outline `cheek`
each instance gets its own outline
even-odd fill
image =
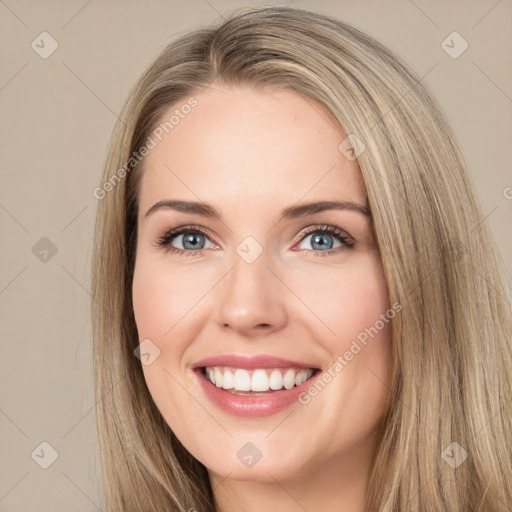
[[[364,340],[364,333],[378,322],[381,316],[390,308],[385,281],[379,266],[375,265],[369,265],[363,269],[342,275],[337,282],[338,286],[331,290],[331,299],[326,303],[330,305],[328,313],[338,340],[343,340],[337,350],[345,348],[347,341],[359,338]],[[378,325],[380,331],[384,331],[387,324],[380,321]],[[337,301],[332,295],[336,293],[338,297]]]
[[[160,262],[155,263],[149,258],[142,258],[136,263],[133,284],[132,295],[134,314],[140,338],[153,337],[158,339],[165,340],[171,337],[174,329],[182,319],[189,322],[190,316],[194,316],[202,295],[204,294],[200,279],[194,279],[193,273],[189,273],[185,270],[177,270],[166,267]]]
[[[312,314],[306,312],[309,324],[321,322],[316,334],[321,335],[320,341],[333,356],[348,349],[352,340],[369,328],[390,308],[386,284],[378,255],[373,250],[360,254],[351,261],[337,267],[322,265],[300,269],[287,281]],[[386,330],[379,323],[380,330]]]
[[[166,409],[165,416],[169,423],[174,424],[175,405],[186,408],[194,405],[190,396],[183,392],[182,386],[187,386],[189,382],[184,371],[185,355],[193,340],[197,338],[208,316],[205,312],[203,298],[206,291],[213,286],[207,277],[188,267],[176,265],[172,266],[160,258],[157,260],[150,255],[142,253],[135,266],[132,293],[134,315],[140,343],[148,338],[157,347],[158,357],[149,365],[144,365],[143,370],[148,387],[157,405]]]
[[[322,274],[309,277],[298,294],[304,296],[309,289],[308,306],[322,319],[322,332],[326,333],[320,341],[331,357],[331,364],[324,371],[325,380],[302,397],[302,403],[326,425],[331,425],[334,437],[356,439],[363,432],[370,432],[383,411],[390,383],[392,364],[391,322],[398,313],[389,303],[387,288],[379,259],[374,254],[368,254],[357,260],[357,264],[348,265],[341,270],[325,269]],[[352,422],[339,422],[348,414]],[[314,280],[322,285],[314,285]],[[327,409],[325,403],[332,404]]]
[[[178,335],[181,328],[190,319],[186,316],[189,300],[186,295],[191,293],[191,286],[186,286],[185,278],[179,276],[147,258],[142,257],[136,264],[134,274],[132,293],[134,315],[140,344],[144,341],[153,353],[157,355],[151,363],[142,367],[148,388],[157,406],[161,409],[162,404],[168,404],[168,409],[164,415],[169,422],[174,410],[173,404],[176,399],[181,396],[179,384],[183,353],[186,349],[187,337]]]
[[[183,411],[192,410],[197,406],[190,394],[183,392],[183,386],[187,385],[181,372],[183,354],[187,346],[187,336],[183,335],[182,329],[193,316],[195,309],[190,306],[198,300],[199,291],[190,281],[183,272],[175,272],[143,255],[136,263],[133,282],[132,295],[134,313],[138,334],[140,341],[148,339],[158,347],[158,357],[149,365],[142,366],[146,383],[155,403],[167,422],[180,438],[186,438],[187,431],[183,419]],[[187,419],[186,426],[196,432],[201,431],[203,427],[196,417],[192,416]]]

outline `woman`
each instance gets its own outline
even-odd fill
[[[97,416],[106,511],[166,510],[229,511],[237,510],[508,511],[512,503],[511,420],[511,316],[490,233],[481,213],[461,152],[440,109],[416,76],[391,52],[365,34],[337,20],[303,10],[275,7],[247,10],[216,27],[190,32],[167,47],[140,79],[125,105],[105,166],[103,182],[94,192],[99,201],[93,272],[94,363],[98,406]]]

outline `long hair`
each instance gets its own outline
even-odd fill
[[[98,433],[105,511],[165,510],[215,512],[213,495],[206,468],[183,447],[158,411],[145,384],[141,363],[133,353],[140,343],[134,319],[131,292],[136,247],[138,192],[145,148],[169,107],[193,103],[189,100],[212,84],[274,86],[295,91],[327,108],[346,134],[354,135],[365,147],[357,157],[367,194],[391,303],[400,302],[403,311],[392,320],[393,371],[382,435],[370,477],[366,509],[379,512],[458,511],[506,512],[512,503],[512,385],[511,310],[497,258],[497,252],[460,149],[442,111],[415,73],[379,42],[341,21],[300,9],[271,7],[236,11],[221,24],[188,32],[166,47],[137,82],[125,104],[111,142],[101,184],[94,192],[98,205],[92,272],[93,284],[94,367]]]

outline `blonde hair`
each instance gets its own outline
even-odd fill
[[[166,47],[133,88],[117,125],[104,169],[103,184],[94,194],[99,198],[93,264],[94,365],[98,431],[106,511],[181,510],[215,511],[214,500],[206,468],[183,447],[157,409],[146,386],[140,362],[133,354],[139,343],[133,312],[131,290],[136,247],[138,187],[144,160],[134,157],[171,106],[184,101],[213,84],[272,86],[293,90],[321,104],[332,114],[346,134],[355,134],[366,146],[357,159],[366,188],[391,303],[399,302],[404,309],[392,321],[394,368],[386,415],[382,418],[383,433],[370,479],[366,509],[374,511],[506,511],[512,502],[511,312],[496,254],[496,250],[460,150],[442,111],[415,74],[397,57],[373,39],[343,22],[301,9],[274,7],[237,11],[221,24],[187,33]],[[441,454],[455,441],[469,454],[467,460],[454,470]]]

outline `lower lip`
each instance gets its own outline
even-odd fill
[[[200,370],[194,370],[206,395],[215,405],[225,412],[236,416],[249,418],[270,416],[280,412],[298,401],[298,397],[300,393],[309,388],[318,371],[309,379],[300,385],[289,389],[285,389],[268,393],[264,395],[236,395],[214,385],[204,377]]]

